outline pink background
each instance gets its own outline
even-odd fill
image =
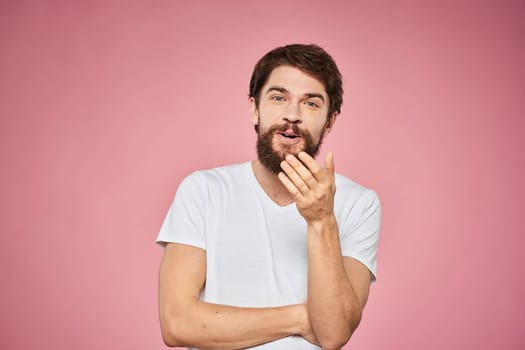
[[[346,95],[342,113],[323,149],[335,151],[336,170],[378,191],[382,199],[384,216],[380,248],[378,282],[373,286],[363,322],[348,349],[525,349],[524,225],[525,130],[523,94],[525,90],[525,6],[523,1],[289,1],[164,1],[150,2],[62,1],[2,2],[0,6],[0,151],[1,156],[0,187],[0,349],[163,349],[157,316],[157,273],[162,250],[153,243],[180,180],[193,170],[253,159],[255,136],[249,120],[247,97],[248,83],[253,65],[267,50],[290,42],[315,42],[329,50],[343,71]]]

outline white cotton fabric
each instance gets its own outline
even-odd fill
[[[243,307],[273,307],[307,302],[307,246],[306,223],[294,204],[282,207],[273,202],[260,186],[255,177],[250,162],[195,172],[181,182],[156,241],[162,245],[168,242],[190,245],[206,250],[207,272],[205,287],[201,294],[201,299],[206,302]],[[336,173],[336,190],[334,207],[343,255],[357,259],[369,269],[375,280],[376,272],[376,256],[380,227],[381,208],[379,200],[375,192],[358,184]],[[297,335],[254,347],[264,349],[320,349]]]

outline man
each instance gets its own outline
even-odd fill
[[[290,45],[271,50],[255,65],[250,84],[251,119],[258,134],[256,161],[192,173],[181,183],[156,241],[166,246],[161,265],[159,295],[161,328],[165,343],[170,346],[182,346],[205,349],[233,349],[254,347],[268,349],[338,349],[348,341],[358,325],[369,293],[369,286],[375,278],[377,245],[380,225],[380,203],[375,193],[334,172],[334,156],[328,152],[322,167],[314,160],[323,139],[332,130],[342,103],[342,78],[333,59],[320,47],[313,45]]]

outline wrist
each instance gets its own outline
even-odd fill
[[[314,220],[308,221],[307,224],[308,232],[316,233],[320,234],[324,232],[332,232],[336,227],[337,229],[337,222],[334,214],[332,213],[324,217]]]

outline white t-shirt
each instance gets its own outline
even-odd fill
[[[161,244],[168,242],[190,245],[206,250],[207,267],[206,283],[201,295],[202,301],[241,307],[273,307],[307,302],[307,228],[305,220],[299,213],[294,203],[281,207],[269,198],[256,180],[250,162],[195,172],[181,182],[156,241]],[[334,202],[334,211],[338,225],[342,254],[357,259],[369,269],[375,278],[376,272],[376,254],[380,228],[380,203],[376,193],[336,173],[336,192]],[[320,349],[300,337],[289,337],[256,347],[268,349]]]

